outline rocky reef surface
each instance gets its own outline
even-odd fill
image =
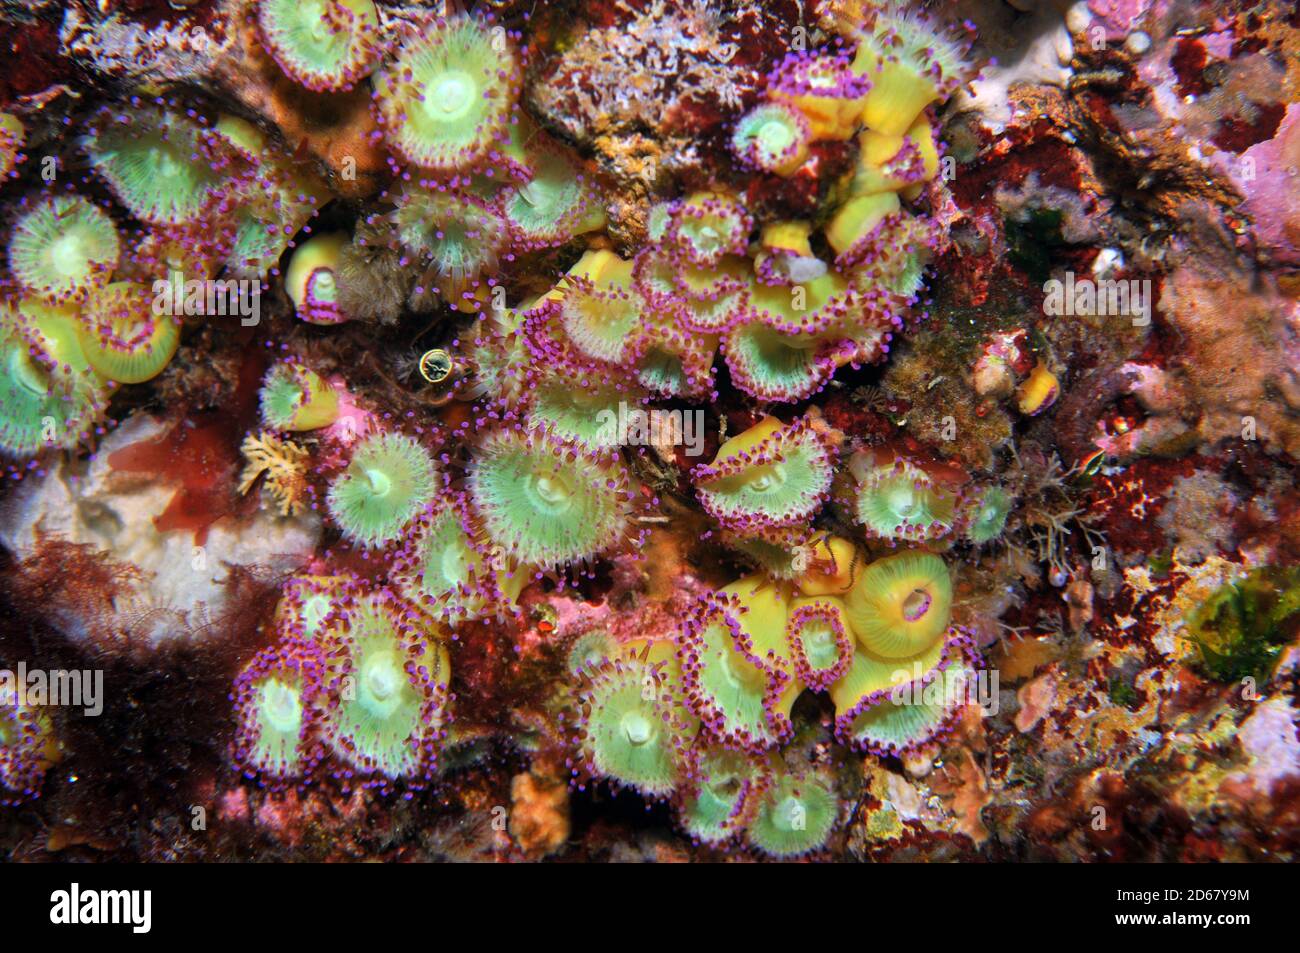
[[[1300,21],[1294,4],[1173,0],[580,0],[460,3],[332,0],[0,0],[0,556],[0,855],[12,860],[1295,861],[1300,839]]]

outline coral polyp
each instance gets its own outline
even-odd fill
[[[504,139],[514,106],[519,67],[503,29],[497,33],[471,16],[463,15],[426,24],[374,78],[377,113],[389,145],[408,162],[444,174],[467,168],[483,159],[496,142]]]
[[[616,545],[629,531],[633,499],[629,473],[616,455],[568,442],[550,430],[508,429],[492,431],[480,441],[470,468],[468,483],[471,498],[483,520],[486,531],[504,552],[521,563],[550,568],[587,560]]]
[[[373,0],[258,0],[258,21],[269,50],[288,75],[315,92],[328,92],[348,89],[372,68],[380,53],[378,16]]]
[[[54,303],[85,298],[90,290],[106,283],[117,263],[120,252],[120,241],[112,220],[100,209],[79,196],[59,195],[39,201],[16,222],[9,242],[7,252],[10,272],[26,290]]]
[[[738,157],[762,170],[788,176],[802,166],[807,157],[811,131],[805,118],[793,107],[777,103],[769,103],[754,108],[737,122],[732,139],[732,149]]]
[[[414,438],[396,432],[380,432],[366,437],[354,448],[347,466],[330,484],[327,499],[328,511],[340,527],[346,539],[366,547],[380,546],[396,540],[403,530],[434,497],[438,489],[437,471],[429,451]]]
[[[894,462],[869,465],[856,490],[855,517],[871,535],[891,539],[927,539],[942,536],[952,529],[957,517],[957,492],[933,478],[922,468],[903,459]]]

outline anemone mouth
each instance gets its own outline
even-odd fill
[[[426,84],[423,106],[425,113],[430,119],[440,122],[449,122],[462,118],[472,105],[479,88],[471,76],[462,70],[450,70],[430,79]]]
[[[620,726],[627,743],[633,746],[640,747],[652,742],[656,736],[655,724],[652,718],[642,711],[634,710],[624,714],[620,721]]]
[[[358,696],[361,703],[371,712],[381,717],[387,717],[401,702],[401,695],[406,684],[406,677],[401,661],[394,651],[378,651],[364,659],[360,673],[359,684],[362,689]]]
[[[563,475],[553,470],[543,471],[529,474],[526,484],[539,510],[554,515],[565,514],[574,504],[574,492],[572,487]]]
[[[17,347],[8,349],[7,360],[10,378],[33,397],[42,398],[49,394],[51,385],[49,376],[29,354]]]
[[[930,593],[923,589],[915,589],[904,598],[900,608],[904,620],[908,622],[915,622],[922,618],[935,602]]]
[[[277,678],[268,678],[262,689],[262,700],[261,704],[267,724],[281,734],[297,734],[301,729],[303,718],[303,710],[301,694],[297,688],[286,683]]]

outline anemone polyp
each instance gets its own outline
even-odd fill
[[[11,113],[0,112],[0,183],[8,178],[18,163],[21,155],[20,151],[25,143],[26,131],[20,119]]]
[[[548,430],[498,429],[482,439],[471,460],[468,477],[469,493],[491,539],[505,552],[522,563],[542,567],[558,567],[594,557],[618,543],[628,531],[633,495],[627,470],[614,453],[597,451],[569,441]]]
[[[724,443],[711,463],[698,466],[691,472],[698,498],[706,511],[728,529],[742,530],[763,526],[789,525],[809,519],[821,505],[830,487],[833,461],[832,450],[822,437],[803,419],[787,426],[775,417],[766,417],[756,425]]]
[[[851,137],[858,125],[870,84],[869,79],[851,70],[849,58],[840,53],[790,53],[769,78],[768,94],[771,99],[796,109],[807,119],[813,138],[845,140]]]
[[[391,217],[402,248],[413,255],[422,266],[430,269],[437,275],[444,298],[450,299],[462,292],[469,281],[496,264],[498,252],[504,248],[508,235],[505,223],[485,202],[464,193],[423,188],[408,188],[399,195]]]
[[[92,122],[85,149],[93,168],[107,183],[122,205],[140,220],[157,225],[176,225],[194,221],[214,206],[231,183],[234,149],[224,155],[212,131],[173,111],[157,106],[135,106],[122,112],[107,108]]]
[[[943,731],[958,710],[970,700],[974,672],[959,642],[948,647],[932,668],[918,662],[910,670],[897,664],[882,666],[880,662],[866,662],[867,656],[859,652],[849,673],[830,689],[836,706],[835,736],[851,747],[884,755],[903,754],[931,741]],[[869,677],[862,675],[867,669],[892,668],[891,684],[864,693],[860,687]]]
[[[473,523],[468,500],[458,496],[449,496],[431,505],[417,519],[408,542],[391,568],[393,583],[404,597],[430,614],[449,623],[478,618],[501,610],[508,599],[498,586],[498,571],[491,554]]]
[[[451,665],[442,631],[387,589],[377,589],[347,598],[326,623],[334,647],[323,702],[324,733],[332,750],[356,769],[390,779],[403,778],[422,780],[432,775],[449,715]]]
[[[378,13],[372,0],[259,0],[258,20],[267,48],[285,73],[299,83],[316,92],[347,90],[373,68],[380,54]]]
[[[579,636],[573,640],[566,655],[566,667],[571,675],[581,675],[584,671],[596,669],[604,662],[615,657],[620,651],[619,644],[604,629],[594,629]]]
[[[990,542],[1001,535],[1006,523],[1012,504],[1011,496],[1000,486],[992,485],[981,489],[971,502],[967,519],[966,536],[972,543],[981,544]]]
[[[812,136],[808,122],[797,109],[783,103],[767,103],[755,107],[737,121],[731,140],[732,151],[741,159],[762,170],[789,177],[802,167],[808,156],[808,146]]]
[[[746,829],[747,838],[752,846],[773,857],[789,858],[803,855],[824,847],[838,819],[839,801],[832,779],[816,772],[794,773],[778,768],[765,778],[758,798],[755,816]]]
[[[874,465],[865,471],[858,484],[854,510],[856,519],[872,535],[880,538],[921,540],[941,537],[950,531],[956,522],[958,494],[921,468],[905,460]]]
[[[283,640],[312,643],[323,642],[324,622],[348,594],[358,591],[360,582],[352,575],[302,575],[293,577],[283,585],[275,613],[274,630]]]
[[[726,843],[743,829],[751,811],[759,773],[753,758],[745,754],[711,745],[698,744],[691,749],[688,759],[687,779],[682,788],[678,809],[678,818],[686,833],[700,843],[716,846]]]
[[[841,597],[849,591],[862,567],[860,550],[851,540],[841,537],[822,536],[804,547],[802,564],[795,582],[801,593],[806,596],[818,596],[829,595]]]
[[[726,255],[738,255],[745,251],[754,221],[736,197],[720,192],[702,191],[690,194],[676,206],[666,231],[665,239],[683,252],[692,263],[701,266],[717,265]]]
[[[74,195],[57,195],[40,200],[16,221],[7,247],[10,272],[26,290],[54,303],[83,299],[92,289],[107,283],[119,259],[120,241],[116,228],[107,214],[84,198]]]
[[[952,606],[952,585],[948,570],[942,559],[930,553],[913,551],[895,554],[876,561],[865,568],[845,597],[847,616],[858,641],[868,650],[886,658],[902,658],[916,655],[931,646],[947,630]]]
[[[604,249],[586,252],[565,277],[558,305],[560,321],[569,339],[586,357],[618,364],[625,359],[633,334],[642,320],[643,300],[633,287],[634,263],[622,259],[613,252]]]
[[[484,158],[496,140],[506,138],[520,70],[511,46],[498,40],[505,32],[497,33],[472,17],[463,15],[430,23],[401,46],[395,59],[374,76],[376,109],[387,142],[399,155],[413,164],[446,174],[463,169]]]
[[[814,691],[824,691],[847,671],[852,660],[855,642],[843,603],[832,595],[796,599],[792,601],[786,633],[796,673],[803,684]]]
[[[765,597],[760,601],[761,611],[744,604],[738,595],[706,597],[685,620],[678,643],[684,687],[689,706],[699,716],[709,736],[725,747],[737,750],[763,751],[777,744],[793,731],[787,714],[799,687],[783,658],[761,654],[764,646],[755,643],[753,630],[747,630],[741,620],[744,615],[751,626],[762,622],[757,634],[784,631],[785,612],[772,612],[775,603]]]
[[[339,398],[336,390],[311,369],[296,361],[280,361],[273,365],[265,374],[259,396],[262,421],[269,428],[284,431],[307,431],[329,426],[339,417]]]
[[[602,228],[605,223],[605,214],[592,183],[577,168],[573,160],[555,147],[546,149],[534,149],[528,163],[530,174],[527,182],[511,187],[501,199],[502,214],[512,230],[516,244],[527,249],[544,248],[562,244],[574,236]]]
[[[137,282],[116,282],[92,293],[81,314],[80,337],[83,350],[91,366],[106,379],[120,383],[132,384],[147,381],[160,374],[174,356],[180,342],[180,322],[165,309],[155,307],[155,296],[152,289]]]
[[[862,120],[869,128],[886,135],[900,135],[909,127],[926,106],[951,94],[962,81],[968,69],[964,61],[966,46],[952,37],[939,25],[901,0],[890,0],[877,5],[867,25],[848,23],[859,44],[850,69],[871,82],[862,108]]]
[[[550,375],[539,383],[534,391],[528,418],[530,427],[550,430],[561,438],[595,449],[618,446],[622,435],[616,432],[620,402],[636,402],[637,391],[615,380],[603,379],[593,372],[578,377],[576,388],[574,378],[567,374]]]
[[[330,485],[327,497],[328,511],[346,539],[366,547],[378,546],[394,541],[419,511],[433,499],[438,488],[437,471],[429,451],[414,438],[395,432],[380,432],[366,436],[355,447],[347,467]]]
[[[0,451],[12,456],[29,457],[44,449],[76,447],[107,404],[108,388],[104,380],[91,368],[82,349],[77,317],[72,311],[25,300],[15,307],[0,301]]]
[[[233,746],[234,760],[248,775],[279,781],[307,776],[320,758],[319,739],[315,737],[314,710],[324,683],[325,661],[320,649],[309,643],[292,641],[262,649],[241,671],[232,690],[236,728]]]
[[[825,238],[837,254],[837,263],[860,260],[866,253],[866,249],[875,246],[878,233],[884,226],[890,216],[898,214],[901,208],[897,192],[885,191],[851,198],[839,207],[824,229]]]
[[[701,335],[676,324],[670,319],[646,322],[635,337],[626,360],[640,384],[655,394],[678,397],[701,397],[709,393],[713,384],[713,363],[717,345],[717,336]]]
[[[39,706],[26,704],[10,680],[0,684],[0,806],[11,805],[39,796],[47,769],[61,758],[61,749],[48,714]]]
[[[341,233],[330,233],[313,237],[296,248],[291,256],[285,278],[285,288],[300,319],[313,324],[330,325],[348,320],[338,304],[339,292],[338,270],[340,254],[348,237]]]
[[[615,656],[583,669],[584,683],[578,692],[582,705],[578,742],[588,771],[653,796],[666,796],[674,790],[682,777],[685,752],[699,731],[699,721],[683,706],[670,641],[624,647]]]

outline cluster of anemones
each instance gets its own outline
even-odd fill
[[[785,582],[760,574],[744,578],[699,601],[674,641],[584,644],[576,669],[581,679],[580,746],[585,774],[606,777],[653,797],[673,797],[687,830],[701,840],[718,844],[743,831],[754,846],[778,856],[797,855],[823,847],[837,819],[838,801],[829,779],[787,768],[781,746],[795,734],[791,710],[803,691],[828,692],[835,706],[835,737],[851,748],[885,754],[908,752],[938,737],[968,700],[973,661],[968,638],[950,624],[953,586],[940,557],[917,549],[867,562],[849,540],[823,540],[798,576]],[[801,814],[801,824],[790,823],[791,813]]]
[[[237,725],[232,756],[246,774],[272,786],[309,779],[328,760],[337,776],[382,785],[397,779],[418,783],[433,776],[448,718],[450,663],[443,627],[389,589],[370,587],[349,576],[303,576],[286,583],[273,625],[275,640],[244,666],[231,691]]]

